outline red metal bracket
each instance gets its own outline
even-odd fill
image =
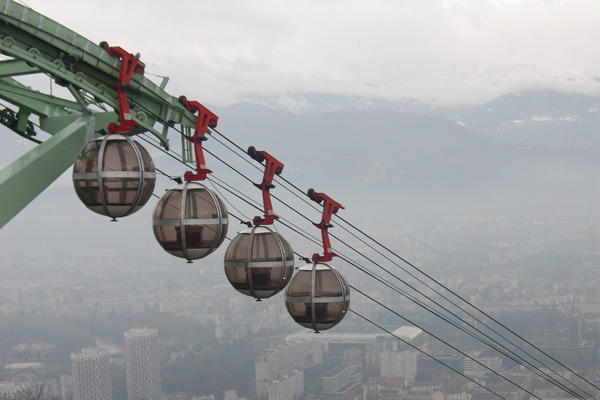
[[[254,225],[270,225],[279,218],[273,211],[273,209],[269,190],[275,187],[272,182],[274,175],[280,175],[285,165],[265,151],[257,151],[252,145],[248,149],[248,154],[254,159],[260,163],[266,160],[263,181],[259,184],[254,185],[262,191],[264,210],[264,218],[258,216],[254,217],[253,222]]]
[[[192,113],[198,113],[196,123],[194,134],[191,136],[184,136],[194,144],[194,148],[196,165],[196,173],[190,171],[186,171],[183,178],[187,181],[200,181],[206,179],[207,175],[208,174],[213,172],[211,170],[206,168],[202,146],[202,142],[207,140],[205,134],[208,127],[215,128],[218,122],[218,116],[213,113],[197,101],[188,101],[185,96],[179,97],[179,102],[187,108]]]
[[[120,58],[121,62],[119,76],[116,87],[118,95],[119,119],[119,123],[110,123],[108,127],[109,133],[116,133],[129,132],[137,123],[131,119],[131,115],[126,91],[127,87],[131,80],[134,72],[144,74],[145,64],[136,57],[118,46],[111,47],[105,42],[101,42],[100,46],[106,50],[110,56]]]
[[[324,252],[322,256],[317,253],[312,255],[312,262],[327,262],[332,260],[337,254],[331,252],[331,245],[328,232],[328,229],[333,226],[330,222],[332,215],[336,213],[340,209],[345,209],[342,205],[323,193],[318,193],[313,190],[315,189],[309,189],[307,194],[310,199],[318,203],[323,203],[323,209],[322,218],[320,223],[312,223],[321,230],[322,239]]]

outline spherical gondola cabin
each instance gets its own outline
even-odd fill
[[[153,228],[156,239],[165,250],[175,256],[187,259],[188,261],[203,258],[218,248],[226,237],[228,226],[228,214],[225,205],[220,197],[206,186],[196,182],[184,182],[169,190],[164,194],[155,207],[153,215]]]
[[[90,141],[82,150],[74,163],[73,172],[73,180],[76,193],[82,202],[91,210],[99,214],[108,216],[114,219],[126,216],[135,212],[144,206],[153,193],[155,182],[155,168],[152,160],[146,149],[138,143],[127,136],[119,134],[110,134]]]
[[[348,285],[344,278],[337,270],[325,263],[312,263],[300,267],[288,286],[285,295],[286,308],[294,320],[304,327],[313,329],[317,332],[331,328],[340,322],[346,314],[350,303],[350,293]]]
[[[288,242],[278,233],[267,226],[254,226],[240,232],[229,245],[225,253],[224,266],[226,276],[234,288],[243,294],[254,297],[258,300],[271,297],[286,287],[292,277],[294,269],[294,253]]]

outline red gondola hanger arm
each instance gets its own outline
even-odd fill
[[[196,173],[190,171],[186,171],[183,178],[187,181],[198,181],[205,180],[208,174],[213,172],[211,170],[206,168],[206,164],[203,152],[202,143],[203,141],[207,140],[205,134],[208,127],[215,128],[218,122],[218,116],[213,113],[197,101],[188,101],[185,96],[181,96],[178,101],[187,108],[191,113],[197,113],[197,118],[194,133],[192,136],[185,136],[187,140],[189,140],[193,143],[194,147],[196,167]]]
[[[320,229],[321,233],[324,252],[322,256],[317,253],[313,254],[312,259],[313,262],[327,262],[332,260],[332,258],[338,255],[332,252],[328,229],[333,226],[330,222],[333,215],[340,209],[345,209],[342,205],[323,193],[314,192],[314,189],[309,189],[307,194],[310,199],[318,203],[323,203],[322,220],[318,223],[313,223],[316,227]]]
[[[254,217],[253,222],[254,225],[272,225],[279,217],[274,213],[269,190],[275,187],[272,182],[275,175],[280,175],[285,165],[265,151],[258,151],[252,146],[250,146],[247,151],[251,158],[261,163],[265,160],[265,168],[262,183],[254,185],[262,191],[264,211],[264,218],[259,216]]]
[[[113,123],[109,124],[108,129],[109,133],[114,133],[129,132],[137,123],[131,119],[131,114],[127,96],[127,87],[131,80],[134,73],[144,74],[145,64],[139,60],[139,58],[126,51],[122,48],[118,46],[110,47],[107,42],[103,42],[99,45],[106,50],[111,57],[121,58],[121,63],[118,81],[116,87],[118,96],[119,118],[119,123]]]

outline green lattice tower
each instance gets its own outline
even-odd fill
[[[10,0],[0,0],[0,52],[9,58],[0,62],[0,99],[12,104],[12,108],[0,107],[0,122],[16,133],[38,144],[35,148],[0,170],[0,229],[66,170],[70,167],[84,144],[93,136],[118,119],[118,101],[115,86],[119,76],[120,59],[111,57],[103,48],[71,30],[25,6]],[[150,133],[160,140],[163,147],[168,148],[169,127],[180,124],[183,132],[195,127],[196,117],[164,90],[168,79],[164,77],[159,86],[140,74],[134,74],[126,93],[132,110],[131,117],[138,124],[130,134]],[[39,92],[19,82],[18,77],[32,74],[46,74],[58,85],[66,87],[73,97],[69,99]],[[36,137],[36,126],[30,117],[39,117],[39,128],[50,135],[50,139],[40,142]],[[190,161],[191,149],[183,148],[184,161]],[[184,147],[189,144],[184,139]]]

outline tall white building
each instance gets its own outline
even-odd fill
[[[321,378],[322,384],[322,389],[323,393],[334,394],[343,394],[337,392],[343,392],[344,389],[348,390],[353,386],[352,384],[360,383],[362,379],[361,369],[359,365],[355,364],[346,365],[342,364],[342,365],[328,372]]]
[[[9,381],[0,382],[0,400],[25,400],[35,394],[33,386],[27,383],[17,383]]]
[[[481,365],[471,359],[465,358],[463,362],[464,373],[469,376],[482,377],[488,374],[491,374],[491,372]],[[502,359],[496,356],[492,356],[490,357],[472,357],[474,358],[487,367],[495,371],[504,371],[504,368]]]
[[[61,375],[59,379],[60,394],[59,399],[62,400],[72,400],[73,386],[73,380],[71,375]]]
[[[102,351],[95,348],[87,348],[78,353],[71,354],[72,370],[73,400],[112,400],[112,395],[111,372],[109,357]]]
[[[225,391],[224,392],[224,400],[238,400],[239,398],[237,391],[233,390],[227,390]]]
[[[125,333],[125,346],[126,368],[127,390],[128,400],[161,400],[162,396],[161,392],[160,371],[160,352],[158,331],[154,329],[142,328],[144,329],[133,329]]]
[[[215,395],[213,394],[209,395],[197,396],[191,398],[191,400],[215,400]]]
[[[399,352],[385,351],[380,353],[380,377],[401,377],[405,378],[407,382],[412,383],[414,381],[417,370],[417,356],[415,352],[407,351]]]
[[[323,363],[324,344],[316,340],[302,342],[292,343],[281,345],[267,351],[265,355],[258,358],[255,364],[257,398],[262,399],[282,399],[281,392],[278,388],[286,382],[292,377],[298,382],[302,381],[302,385],[298,384],[294,384],[293,392],[295,396],[300,395],[296,391],[301,386],[303,391],[303,374],[300,375],[293,371],[302,370]],[[275,389],[270,387],[275,384]]]
[[[0,382],[0,400],[29,400],[33,399],[40,400],[53,400],[57,398],[58,394],[58,385],[57,380],[49,379],[26,382],[19,382],[7,381]]]
[[[304,391],[304,372],[300,370],[295,370],[289,375],[284,375],[275,380],[269,382],[267,389],[267,400],[293,400],[299,398]]]
[[[215,400],[215,395],[213,394],[209,395],[197,396],[191,398],[191,400]]]

